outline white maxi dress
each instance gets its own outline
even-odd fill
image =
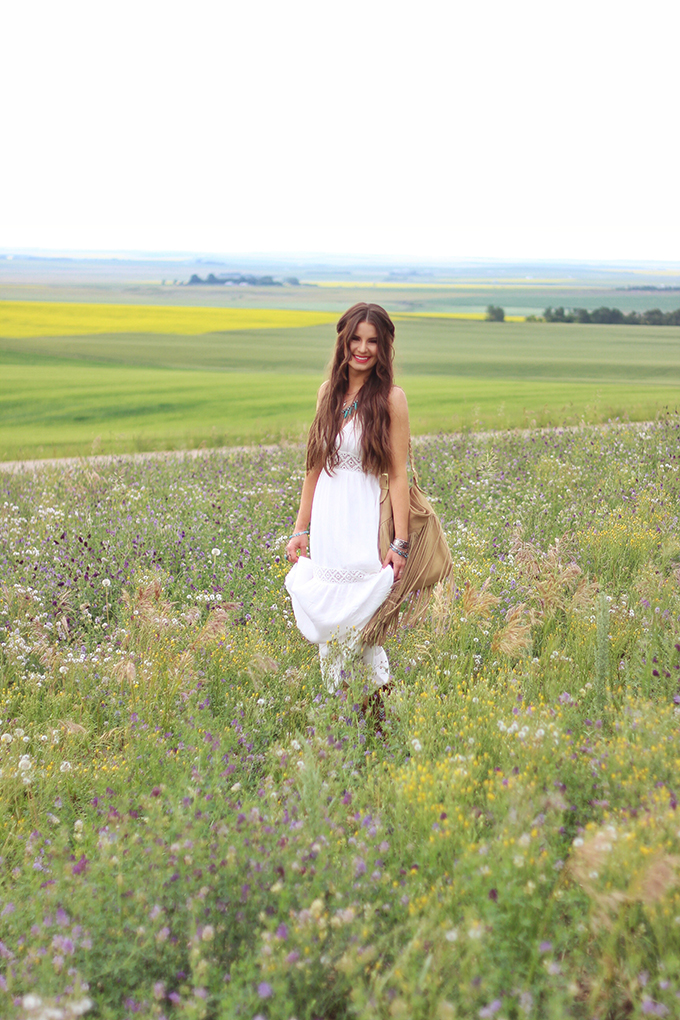
[[[380,485],[377,477],[363,471],[361,457],[361,427],[356,418],[351,418],[342,428],[338,441],[339,462],[329,475],[324,469],[319,476],[313,499],[310,529],[310,557],[301,557],[286,576],[285,583],[291,598],[297,625],[304,636],[311,642],[319,645],[322,673],[329,689],[334,690],[340,685],[347,660],[358,652],[361,641],[361,631],[387,596],[393,583],[392,565],[382,568],[378,547],[380,512]],[[381,646],[370,646],[363,649],[363,661],[375,686],[382,686],[389,681],[389,667],[386,654]]]

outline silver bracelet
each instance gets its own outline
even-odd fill
[[[309,535],[309,529],[305,529],[307,530],[297,532],[292,535],[291,539],[305,535]]]
[[[403,550],[403,549],[398,547],[392,542],[390,545],[390,549],[406,560],[408,559],[408,553]]]
[[[393,539],[393,543],[397,548],[408,550],[410,546],[410,541],[396,538]]]

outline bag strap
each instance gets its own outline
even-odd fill
[[[412,447],[411,437],[409,435],[408,456],[408,463],[410,467],[413,479],[416,485],[420,488],[419,477],[415,466]],[[381,481],[381,491],[383,488],[385,492],[389,492],[389,476],[388,472],[383,472],[380,477]],[[384,486],[382,483],[383,476],[385,480]]]
[[[411,469],[412,475],[416,485],[420,488],[419,478],[414,462],[411,438],[409,434],[408,458]]]

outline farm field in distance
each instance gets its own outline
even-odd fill
[[[307,310],[148,306],[71,306],[66,302],[47,304],[33,301],[19,307],[13,302],[0,303],[0,436],[0,460],[252,443],[302,440],[333,343],[335,314]],[[491,323],[397,313],[397,378],[408,394],[414,434],[603,421],[613,418],[643,420],[677,408],[680,394],[680,328],[589,326],[519,322]],[[172,322],[182,332],[164,333]]]
[[[454,558],[454,576],[436,592],[425,619],[387,642],[394,683],[381,733],[359,710],[366,691],[360,669],[351,672],[348,690],[329,695],[322,684],[316,654],[296,630],[284,587],[283,547],[294,522],[303,470],[303,451],[296,447],[102,465],[83,463],[0,477],[0,1016],[26,1020],[30,994],[71,1020],[85,1010],[105,1020],[265,1017],[269,1020],[486,1020],[625,1020],[676,1016],[680,997],[680,827],[677,804],[680,655],[680,416],[657,422],[428,439],[414,444],[421,481],[439,511]]]

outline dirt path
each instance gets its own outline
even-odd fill
[[[76,457],[0,462],[0,471],[11,473],[33,472],[48,468],[66,469],[81,466],[98,467],[126,461],[141,462],[148,460],[190,460],[213,454],[227,454],[243,452],[254,452],[258,450],[273,451],[278,449],[278,445],[265,445],[261,446],[247,446],[216,448],[200,448],[188,450],[141,452],[137,453],[103,454],[84,457]]]
[[[82,457],[76,457],[0,462],[0,472],[14,473],[33,472],[48,468],[58,468],[65,469],[81,466],[108,466],[121,461],[141,462],[148,460],[190,460],[214,454],[223,455],[261,451],[273,452],[280,448],[280,444],[257,445],[213,448],[199,448],[188,450],[142,452],[138,453],[104,454]],[[581,429],[628,428],[643,429],[655,426],[656,422],[622,422],[587,425],[577,425],[524,429],[488,431],[469,433],[450,433],[449,438],[453,441],[465,438],[482,439],[490,439],[511,432],[516,435],[525,437],[537,434],[548,434],[554,432],[574,432]],[[413,436],[414,445],[439,437],[433,436]],[[301,449],[303,444],[290,444]]]

